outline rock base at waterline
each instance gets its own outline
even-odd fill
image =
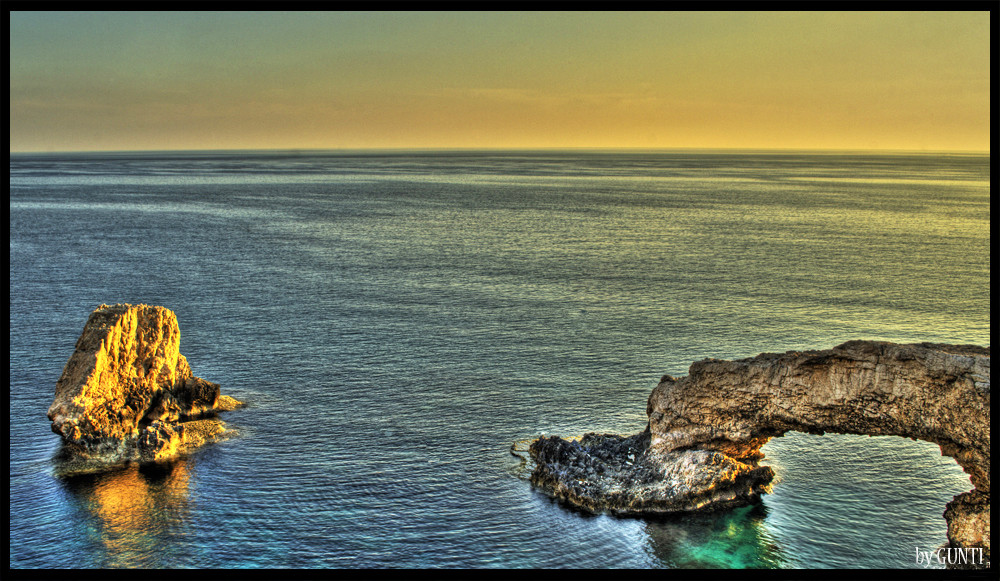
[[[633,436],[586,434],[578,441],[550,437],[538,439],[531,444],[529,451],[536,466],[530,478],[532,484],[554,497],[593,513],[606,513],[627,516],[662,515],[704,509],[725,509],[757,502],[766,491],[775,473],[770,467],[741,462],[718,452],[705,450],[664,451],[649,448],[650,436],[647,431]]]

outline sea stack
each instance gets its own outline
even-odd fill
[[[687,377],[664,376],[647,401],[647,430],[631,437],[586,434],[579,442],[552,437],[535,440],[529,449],[535,465],[530,481],[541,490],[588,511],[627,515],[658,515],[692,510],[725,508],[755,502],[765,493],[774,474],[770,467],[760,465],[763,444],[789,431],[899,436],[935,442],[968,473],[975,489],[955,496],[944,512],[951,547],[983,549],[988,562],[990,544],[990,348],[967,345],[900,344],[872,341],[851,341],[828,350],[761,354],[755,357],[736,361],[708,359],[691,364]]]
[[[130,461],[148,462],[165,460],[215,439],[225,431],[224,424],[215,417],[217,412],[235,409],[241,402],[221,394],[219,385],[194,376],[186,358],[179,352],[180,332],[176,314],[161,306],[116,304],[100,306],[92,312],[56,385],[55,398],[48,411],[53,431],[63,437],[62,457],[67,460],[81,461],[91,466],[112,465]]]

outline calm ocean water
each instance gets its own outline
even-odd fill
[[[897,438],[788,434],[763,448],[780,477],[760,507],[665,519],[626,519],[580,514],[532,490],[510,443],[542,434],[633,433],[644,428],[646,398],[662,374],[684,375],[690,362],[707,357],[742,358],[766,351],[828,348],[849,339],[990,343],[990,168],[988,155],[755,154],[676,152],[328,152],[10,155],[10,567],[175,567],[649,567],[915,568],[915,549],[933,550],[945,542],[944,504],[971,486],[967,476],[932,444]],[[91,309],[112,302],[158,304],[178,313],[182,349],[194,371],[250,405],[225,417],[236,436],[178,461],[166,475],[129,468],[97,476],[56,478],[51,459],[59,444],[45,416],[58,378]]]

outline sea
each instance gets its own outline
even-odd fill
[[[326,569],[353,568],[922,569],[914,555],[946,544],[945,503],[972,487],[968,476],[934,444],[897,437],[787,433],[762,448],[778,477],[759,505],[724,511],[644,519],[587,514],[559,503],[530,486],[524,444],[542,435],[631,434],[645,429],[647,398],[663,374],[684,375],[693,361],[830,347],[852,339],[990,345],[990,155],[985,153],[626,150],[450,151],[436,150],[322,151],[317,150],[10,154],[10,568]],[[177,313],[182,351],[196,373],[247,405],[224,415],[228,437],[157,470],[132,465],[97,474],[61,474],[54,459],[61,443],[45,416],[57,381],[92,309],[117,302],[162,305]]]

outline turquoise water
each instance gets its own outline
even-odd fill
[[[627,519],[581,514],[533,491],[510,443],[542,434],[633,433],[645,427],[645,399],[662,374],[684,375],[690,362],[707,357],[740,358],[766,351],[827,348],[852,338],[990,344],[990,156],[670,152],[223,152],[10,156],[10,564],[12,568],[89,567],[307,568],[366,567],[915,568],[914,549],[933,550],[945,542],[944,504],[971,486],[967,476],[932,444],[901,439],[788,434],[763,448],[779,479],[759,507],[665,519]],[[182,351],[197,373],[250,405],[225,417],[236,436],[184,458],[163,474],[127,468],[99,476],[55,477],[51,458],[60,444],[45,416],[55,384],[90,311],[103,302],[163,304],[179,315]]]

